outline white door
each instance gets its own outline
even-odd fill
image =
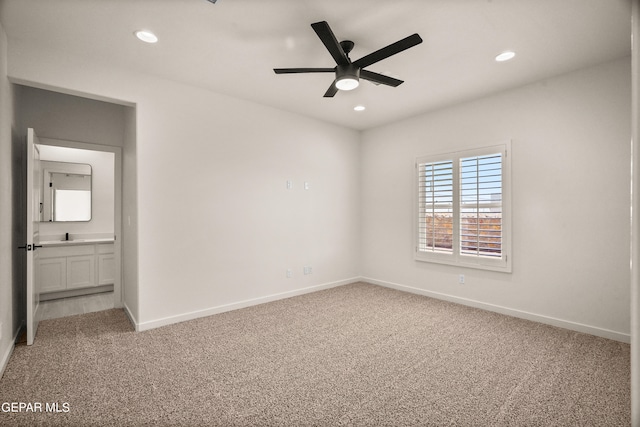
[[[42,207],[41,200],[41,190],[42,182],[40,160],[40,156],[38,148],[39,141],[33,129],[29,127],[27,138],[27,211],[27,237],[26,248],[27,254],[26,295],[27,311],[26,309],[27,344],[32,345],[35,339],[39,318],[39,295],[37,287],[38,256],[39,238],[39,225]]]

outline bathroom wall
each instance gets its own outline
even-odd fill
[[[125,114],[127,107],[115,104],[27,86],[20,86],[19,115],[22,132],[26,132],[27,127],[33,128],[41,141],[60,140],[120,147],[124,145]],[[97,162],[94,169],[94,186],[97,190],[93,195],[93,216],[90,222],[59,223],[43,224],[41,235],[54,235],[67,233],[107,233],[113,235],[113,214],[114,198],[113,183],[113,154],[86,150],[72,151],[59,155],[47,150],[43,160],[52,160],[83,163]],[[48,141],[47,144],[55,144],[55,141]]]
[[[40,227],[41,240],[58,240],[68,232],[72,238],[113,237],[114,233],[114,165],[115,157],[113,153],[54,146],[40,145],[40,160],[88,164],[92,167],[92,211],[91,220],[86,222],[41,222]],[[57,140],[41,139],[41,142],[55,144]]]
[[[26,128],[32,127],[42,142],[55,145],[58,140],[119,147],[124,146],[125,113],[128,107],[115,104],[27,86],[20,86],[19,113],[21,132],[26,132]],[[41,160],[49,160],[91,164],[93,168],[93,209],[91,222],[43,223],[40,231],[43,237],[52,236],[56,239],[66,233],[86,235],[114,235],[114,154],[89,150],[63,150],[55,152],[43,145]]]
[[[34,128],[40,138],[48,138],[121,147],[123,143],[125,123],[125,114],[127,107],[115,104],[27,86],[21,86],[19,114],[22,126]]]

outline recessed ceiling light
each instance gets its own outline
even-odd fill
[[[502,62],[507,61],[515,57],[515,52],[511,51],[505,51],[496,56],[495,59],[498,62]]]
[[[362,105],[358,105],[354,107],[354,110],[357,111],[363,111],[367,108],[366,107]]]
[[[140,40],[147,43],[156,43],[158,40],[157,36],[151,32],[147,30],[139,30],[135,32],[136,37]]]

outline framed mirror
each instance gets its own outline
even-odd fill
[[[70,163],[50,161],[41,161],[41,167],[43,179],[43,190],[41,206],[41,222],[91,221],[92,194],[92,170],[89,164]]]

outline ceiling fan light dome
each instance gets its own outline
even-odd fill
[[[359,80],[356,78],[350,76],[346,76],[342,78],[341,78],[336,81],[336,87],[340,90],[347,91],[352,90],[358,87],[359,85]]]

